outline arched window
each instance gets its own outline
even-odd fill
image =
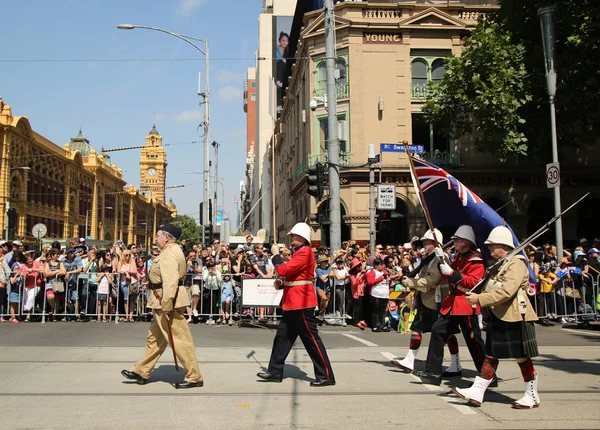
[[[443,59],[437,59],[433,62],[432,67],[431,77],[433,82],[437,84],[438,82],[442,80],[445,74],[446,70]]]
[[[346,62],[344,58],[338,58],[336,62],[336,68],[339,74],[339,78],[336,80],[337,96],[339,98],[344,98],[348,97],[347,69]]]
[[[426,62],[422,59],[417,59],[412,62],[411,67],[411,94],[412,98],[423,98],[426,96],[428,76],[427,69],[428,67]]]
[[[326,69],[326,62],[324,61],[319,64],[318,69],[318,84],[317,89],[318,95],[322,96],[326,94],[327,90]]]

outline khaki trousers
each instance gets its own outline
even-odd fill
[[[194,382],[199,382],[203,380],[199,367],[191,332],[187,321],[184,317],[184,308],[174,309],[171,313],[171,323],[176,354],[179,361],[185,372],[185,381]],[[132,371],[147,379],[155,366],[158,360],[168,346],[168,324],[166,316],[161,309],[153,309],[153,320],[150,327],[147,338],[146,350],[142,359],[133,366]]]

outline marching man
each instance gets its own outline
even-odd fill
[[[457,255],[450,266],[446,261],[440,264],[440,271],[449,282],[449,294],[442,304],[440,318],[433,324],[427,358],[425,371],[416,371],[412,373],[421,378],[422,382],[437,385],[441,384],[444,345],[460,328],[476,368],[480,371],[483,364],[484,354],[484,346],[477,317],[480,312],[480,307],[471,305],[466,299],[466,293],[480,281],[485,273],[482,255],[476,249],[476,241],[475,234],[471,226],[464,225],[459,227],[452,237]],[[461,368],[458,359],[458,346],[449,345],[452,356],[451,373],[447,371],[445,376],[458,376]],[[443,258],[443,249],[435,252]]]
[[[281,305],[283,309],[283,314],[275,336],[273,347],[267,372],[259,372],[256,376],[264,380],[272,382],[282,382],[285,361],[298,336],[313,362],[316,380],[311,382],[310,386],[317,387],[335,385],[335,379],[328,356],[317,329],[317,321],[314,310],[317,305],[317,298],[313,282],[315,266],[315,258],[310,246],[310,227],[305,223],[297,223],[288,234],[293,252],[291,260],[276,267],[276,272],[283,280],[283,295]],[[274,284],[277,289],[281,288],[282,282],[279,278]]]
[[[416,290],[415,299],[417,312],[410,328],[412,333],[408,352],[402,361],[396,358],[390,361],[396,367],[407,373],[411,373],[414,369],[414,363],[422,341],[422,334],[431,332],[433,326],[439,315],[438,306],[441,302],[441,276],[438,266],[440,262],[437,258],[433,258],[428,264],[423,266],[416,278],[403,278],[402,285],[411,289]],[[447,342],[451,352],[451,365],[441,376],[459,376],[462,370],[458,356],[458,343],[455,336],[451,335]],[[443,235],[437,228],[433,231],[428,230],[421,239],[426,252],[429,256],[434,252],[436,243],[443,244]]]
[[[488,321],[485,350],[486,354],[485,360],[479,375],[471,387],[465,389],[453,388],[453,392],[473,405],[480,406],[486,390],[495,376],[499,359],[515,358],[519,366],[525,383],[525,395],[513,403],[513,408],[522,409],[538,408],[540,401],[538,393],[538,375],[530,358],[538,356],[538,351],[534,323],[538,319],[526,293],[529,283],[528,268],[517,255],[505,259],[498,272],[486,283],[484,294],[467,293],[467,299],[471,304],[492,309]],[[488,245],[492,257],[497,260],[504,258],[515,248],[511,231],[502,225],[492,230],[485,244]]]

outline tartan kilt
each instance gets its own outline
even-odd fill
[[[438,310],[432,310],[421,304],[417,308],[416,314],[410,327],[410,330],[414,332],[425,333],[430,333],[433,325],[438,318],[439,314]]]
[[[536,339],[534,322],[506,322],[497,318],[491,311],[487,322],[486,335],[486,355],[490,356],[497,359],[518,358],[532,358],[538,356],[539,353]]]

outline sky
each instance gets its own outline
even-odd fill
[[[116,25],[123,23],[150,26],[210,41],[210,141],[219,141],[218,177],[224,182],[225,215],[231,214],[232,224],[238,219],[234,196],[239,197],[239,184],[245,177],[246,145],[246,115],[243,110],[243,84],[248,66],[253,68],[258,34],[258,19],[262,5],[261,0],[18,0],[2,4],[2,49],[0,53],[0,94],[15,116],[27,116],[34,131],[62,147],[81,130],[95,150],[142,145],[154,122],[163,139],[167,155],[167,186],[182,185],[186,187],[167,190],[167,199],[173,199],[179,214],[198,218],[198,207],[202,197],[202,175],[183,173],[203,170],[203,144],[197,129],[204,117],[198,93],[198,71],[204,76],[204,55],[185,42],[167,34],[143,29],[119,30]],[[126,182],[139,188],[139,163],[140,149],[110,153],[111,160],[123,169]],[[218,200],[224,194],[219,185]]]

